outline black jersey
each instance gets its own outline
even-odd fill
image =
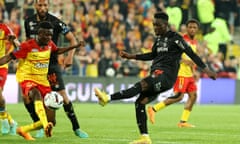
[[[158,69],[163,70],[165,75],[166,75],[171,83],[174,83],[177,77],[178,72],[182,53],[184,52],[202,69],[206,67],[205,65],[199,57],[193,52],[191,48],[178,33],[170,31],[169,31],[163,36],[157,36],[154,44],[152,48],[152,52],[149,53],[136,55],[136,59],[141,60],[153,60],[151,68],[151,72]]]
[[[47,21],[51,23],[54,27],[53,35],[52,39],[55,44],[57,45],[58,43],[59,35],[61,34],[65,35],[66,34],[70,31],[69,27],[62,21],[56,17],[50,14],[47,14],[45,21]],[[35,13],[33,16],[26,18],[24,24],[26,36],[28,38],[36,38],[38,29],[38,26],[41,21],[37,20],[37,16]],[[50,62],[50,66],[58,64],[58,60],[57,59],[58,57],[56,53],[52,53],[51,55]]]

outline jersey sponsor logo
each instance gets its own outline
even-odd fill
[[[46,63],[39,63],[41,62],[35,64],[35,68],[48,68],[48,65],[50,64]]]
[[[157,52],[168,52],[168,47],[158,47],[157,50]]]
[[[30,51],[35,52],[37,52],[40,51],[36,48],[34,48]]]
[[[162,39],[158,38],[157,41],[157,45],[156,43],[157,48],[157,52],[168,52],[168,46],[167,41],[168,43],[168,38]]]

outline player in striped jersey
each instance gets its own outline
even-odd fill
[[[43,100],[44,96],[51,91],[51,88],[47,76],[50,59],[50,54],[52,53],[61,54],[72,49],[77,48],[84,45],[84,42],[80,42],[79,44],[69,47],[63,48],[57,48],[55,44],[52,40],[53,30],[53,25],[48,22],[44,21],[39,24],[38,31],[38,35],[35,39],[31,39],[21,43],[18,50],[6,55],[0,59],[0,65],[3,65],[13,59],[20,59],[18,66],[16,75],[18,83],[19,83],[24,97],[30,101],[34,104],[34,108],[39,120],[31,124],[19,127],[16,132],[25,139],[28,140],[34,140],[34,138],[30,135],[29,131],[36,130],[42,128],[44,129],[46,137],[52,137],[52,128],[56,122],[55,117],[55,111],[44,107]]]
[[[8,64],[3,64],[5,65],[0,66],[0,118],[2,123],[1,132],[3,134],[8,134],[15,135],[16,133],[17,122],[14,120],[13,119],[9,112],[8,111],[7,113],[5,100],[2,92],[7,78],[8,70]],[[9,37],[14,35],[14,34],[10,28],[5,24],[4,23],[0,23],[0,57],[2,57],[11,52],[12,50],[13,52],[13,47],[9,41],[8,40]],[[18,39],[15,39],[16,43],[20,43],[16,40]]]

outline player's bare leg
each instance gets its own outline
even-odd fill
[[[185,104],[184,111],[183,111],[181,119],[179,123],[178,122],[178,127],[181,128],[192,128],[196,126],[189,123],[188,124],[188,120],[190,116],[190,114],[192,110],[194,104],[196,100],[197,96],[196,92],[191,92],[187,94],[189,95],[189,97],[186,103]]]

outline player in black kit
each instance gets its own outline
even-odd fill
[[[65,23],[54,16],[48,13],[49,1],[50,0],[35,0],[35,4],[36,14],[27,18],[24,23],[25,30],[27,39],[28,38],[35,38],[37,35],[38,26],[41,21],[47,21],[51,23],[54,27],[52,39],[55,44],[57,44],[60,34],[63,34],[68,41],[69,41],[71,46],[77,44],[77,42],[73,34]],[[80,127],[76,116],[71,102],[68,98],[65,89],[64,83],[62,77],[61,69],[58,63],[58,59],[57,54],[52,53],[54,54],[51,54],[48,75],[48,79],[50,83],[52,90],[55,91],[59,92],[63,97],[64,101],[64,105],[63,106],[66,113],[72,124],[72,128],[76,136],[80,137],[81,138],[87,138],[88,134],[80,129]],[[34,108],[34,104],[29,101],[28,99],[24,99],[24,103],[26,108],[35,122],[39,119],[35,112]],[[70,51],[64,62],[65,66],[68,66],[72,64],[72,59],[74,52],[75,51]],[[36,137],[42,137],[44,134],[42,130],[41,130],[37,133]]]
[[[209,70],[199,57],[193,52],[191,48],[183,39],[178,33],[169,30],[168,25],[168,15],[162,12],[158,12],[154,14],[153,25],[156,36],[156,40],[152,48],[152,52],[144,54],[130,54],[123,51],[119,53],[122,58],[141,60],[153,60],[150,75],[138,82],[132,87],[128,89],[109,95],[97,88],[95,88],[95,93],[99,100],[99,103],[103,106],[109,102],[113,100],[117,100],[129,98],[140,94],[135,103],[137,124],[141,135],[140,138],[130,143],[133,144],[151,144],[152,142],[148,134],[147,123],[147,119],[145,107],[146,104],[154,100],[160,93],[165,91],[171,88],[175,82],[177,76],[181,58],[182,53],[186,53],[209,77],[215,80],[216,78],[216,73]]]

